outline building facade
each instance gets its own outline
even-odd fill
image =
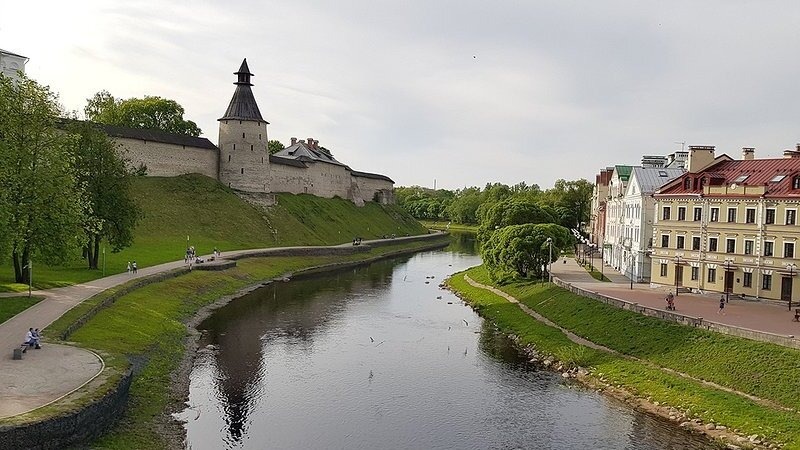
[[[606,217],[606,209],[608,198],[608,191],[610,179],[613,172],[613,168],[606,168],[597,173],[592,198],[590,224],[590,241],[600,248],[604,240]]]
[[[631,166],[621,165],[615,165],[609,181],[608,194],[606,206],[606,219],[603,246],[603,262],[620,271],[623,256],[622,252],[624,209],[624,197],[632,168]]]
[[[29,58],[1,49],[0,50],[0,73],[9,78],[18,79],[18,72],[25,73],[25,66],[29,59]]]
[[[800,146],[795,150],[786,151],[783,159],[754,159],[754,148],[743,148],[741,160],[734,160],[726,155],[714,157],[714,147],[691,147],[687,172],[661,188],[654,196],[656,203],[653,236],[651,279],[653,283],[695,290],[787,301],[795,299],[798,258],[797,246],[800,233],[797,216],[800,205]]]

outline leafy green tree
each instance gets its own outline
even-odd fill
[[[546,191],[543,196],[544,202],[552,207],[557,211],[559,223],[564,226],[570,228],[577,227],[581,222],[588,223],[591,213],[591,201],[594,185],[584,179],[568,181],[559,178],[555,183],[553,188]]]
[[[500,282],[506,282],[516,278],[523,278],[532,274],[537,277],[542,275],[542,267],[556,260],[561,251],[569,247],[572,238],[568,229],[556,224],[527,224],[523,225],[513,225],[502,228],[491,234],[481,248],[481,253],[488,272],[493,281]],[[549,245],[548,238],[552,240],[552,253]]]
[[[268,150],[269,154],[274,154],[284,149],[286,147],[278,140],[269,140],[268,143]]]
[[[133,243],[133,231],[140,215],[139,209],[131,194],[131,174],[126,167],[126,161],[120,157],[112,140],[92,123],[77,121],[70,124],[68,130],[74,137],[70,150],[72,154],[77,181],[83,188],[83,230],[86,236],[86,255],[89,269],[97,269],[101,243],[104,239],[109,243],[113,252],[117,252]]]
[[[142,98],[117,99],[107,91],[103,90],[95,94],[92,98],[88,99],[84,112],[87,119],[94,122],[140,129],[155,129],[171,133],[199,136],[202,132],[195,122],[184,119],[184,108],[175,101],[156,96],[146,96]]]
[[[464,224],[477,224],[477,210],[483,201],[483,197],[479,188],[475,187],[470,187],[457,191],[454,198],[447,208],[445,213],[453,222]]]
[[[0,192],[4,193],[4,210],[0,231],[11,254],[16,282],[25,283],[29,282],[29,270],[24,270],[27,263],[33,258],[50,263],[62,263],[79,245],[79,227],[81,220],[81,186],[76,183],[72,166],[72,158],[69,151],[70,137],[55,128],[55,120],[62,113],[55,95],[49,89],[23,76],[16,82],[0,75],[0,168]]]
[[[532,202],[512,197],[510,197],[493,204],[487,209],[482,218],[478,232],[478,238],[479,242],[485,241],[492,232],[497,229],[512,225],[532,224],[543,223],[551,223],[555,222],[554,217],[544,208]]]

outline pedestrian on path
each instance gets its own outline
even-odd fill
[[[127,267],[127,273],[130,274],[131,274],[132,270],[131,262],[129,261],[128,260]]]
[[[134,260],[131,265],[132,273],[135,274],[137,273],[137,269],[138,270],[136,261]]]
[[[717,313],[720,314],[725,315],[725,310],[724,312],[725,304],[725,297],[723,294],[720,298],[719,305],[719,309]]]

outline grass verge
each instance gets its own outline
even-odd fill
[[[587,339],[622,353],[742,392],[753,395],[796,410],[800,405],[800,397],[796,393],[796,381],[800,372],[800,351],[769,344],[703,331],[621,310],[593,300],[575,295],[553,285],[522,282],[499,287],[556,324]],[[767,436],[770,441],[786,443],[786,449],[800,449],[800,415],[795,412],[754,402],[734,393],[729,393],[659,369],[648,364],[575,344],[558,330],[540,323],[500,297],[467,284],[461,273],[452,277],[449,282],[451,287],[462,294],[483,316],[494,322],[505,332],[518,335],[524,344],[532,344],[539,350],[553,355],[560,360],[588,368],[596,377],[599,373],[610,384],[621,387],[635,395],[670,405],[708,422],[723,424],[742,433]],[[491,284],[484,269],[480,267],[465,272],[473,279],[484,284]]]
[[[424,221],[420,221],[421,224],[427,228],[432,229],[451,231],[457,231],[466,232],[477,233],[478,229],[478,225],[459,224],[448,222]]]
[[[30,297],[24,296],[17,296],[15,297],[4,297],[0,298],[0,323],[2,323],[19,313],[39,302],[43,298],[34,296]],[[22,341],[22,336],[19,337]]]
[[[243,287],[303,269],[330,264],[365,261],[400,252],[411,252],[431,246],[430,240],[375,248],[367,252],[347,256],[254,258],[239,260],[237,267],[222,272],[194,271],[188,274],[143,287],[121,297],[110,306],[102,310],[69,338],[77,345],[94,350],[110,357],[109,365],[112,370],[122,372],[132,360],[137,362],[137,372],[131,387],[128,411],[116,428],[93,444],[98,447],[115,449],[140,448],[164,448],[169,443],[159,428],[160,418],[170,402],[170,381],[184,354],[184,342],[187,332],[184,322],[194,315],[198,310],[224,296],[233,294]],[[48,327],[47,334],[53,336],[59,335],[81,314],[81,310],[68,313]],[[90,299],[75,308],[89,308],[104,298],[105,293]]]

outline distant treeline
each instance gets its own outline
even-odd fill
[[[424,220],[444,220],[464,224],[481,224],[484,220],[492,207],[502,205],[506,215],[530,213],[547,216],[547,219],[536,219],[533,223],[555,223],[568,228],[574,228],[581,222],[589,222],[591,200],[593,185],[585,179],[570,181],[561,179],[556,181],[552,189],[542,190],[537,184],[529,185],[523,182],[510,186],[499,183],[489,183],[482,189],[478,187],[470,187],[456,190],[432,189],[416,186],[395,188],[395,194],[398,204],[416,218]],[[511,223],[527,223],[513,219]]]

